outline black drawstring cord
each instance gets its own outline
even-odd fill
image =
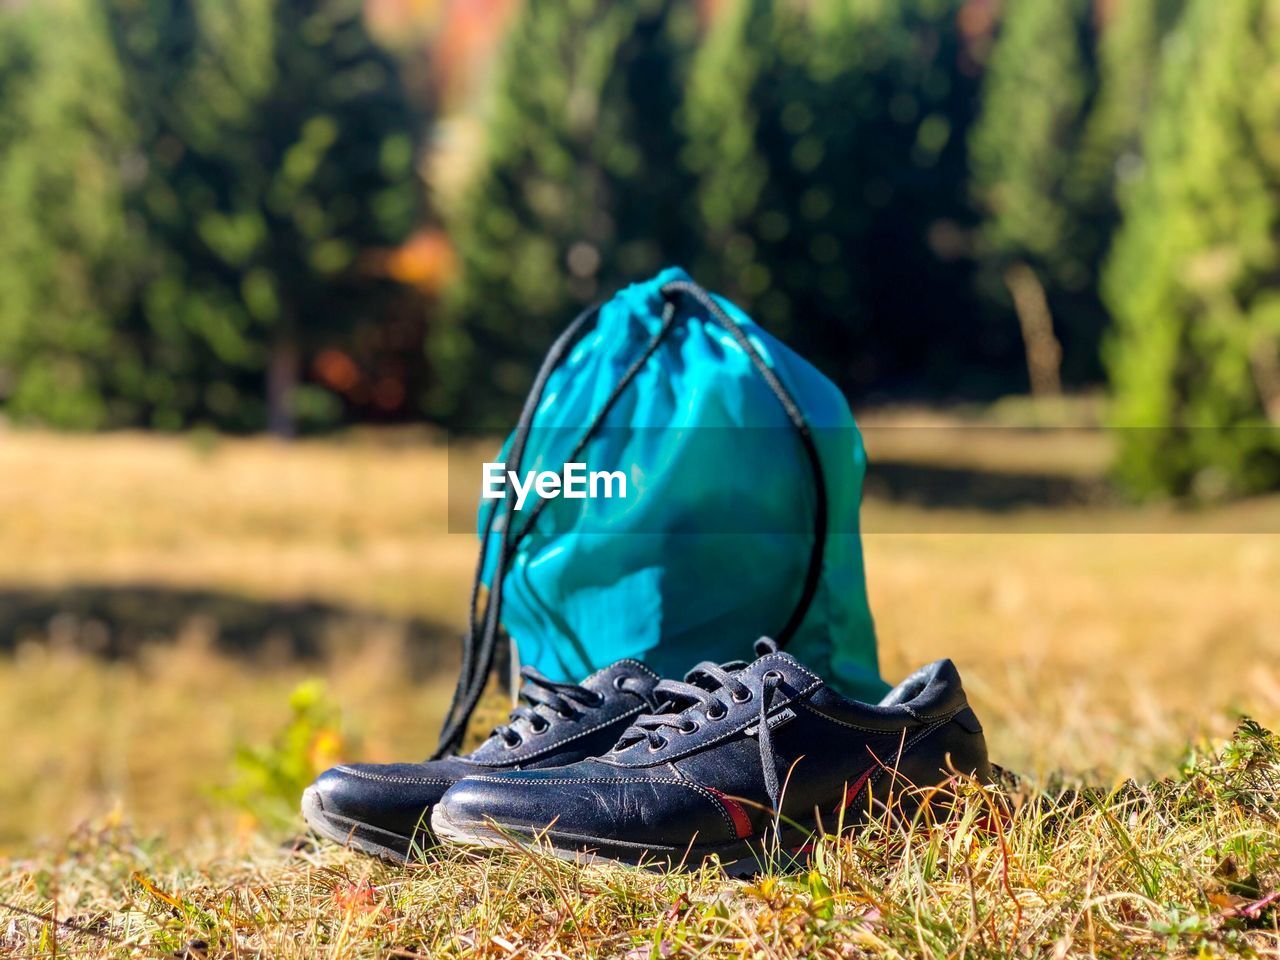
[[[818,588],[824,558],[828,510],[825,477],[809,425],[789,391],[757,351],[744,331],[703,288],[689,280],[679,280],[666,283],[660,290],[667,302],[661,325],[636,361],[625,371],[568,458],[575,461],[602,426],[616,402],[673,329],[677,314],[673,295],[687,295],[703,306],[718,325],[725,329],[742,348],[782,406],[798,434],[813,472],[816,496],[814,541],[801,597],[784,627],[777,634],[778,645],[785,645],[802,624]],[[480,593],[492,530],[497,517],[498,501],[493,500],[486,514],[471,598],[468,632],[463,639],[463,658],[459,680],[433,760],[458,749],[480,698],[492,669],[500,623],[503,584],[509,560],[517,547],[530,532],[550,500],[539,500],[527,521],[516,531],[513,511],[508,512],[482,618],[478,617]],[[508,469],[519,472],[533,419],[552,372],[559,366],[588,322],[596,318],[602,305],[598,304],[582,312],[554,342],[536,376],[516,426],[507,459]]]
[[[479,599],[493,528],[498,514],[498,500],[493,500],[485,517],[469,608],[468,630],[463,639],[463,658],[458,682],[433,759],[438,759],[457,749],[465,735],[466,727],[481,696],[492,668],[496,647],[502,591],[507,565],[515,546],[510,511],[502,532],[501,542],[482,619],[479,615]],[[602,304],[596,304],[580,313],[553,343],[531,387],[515,429],[507,460],[509,469],[519,473],[534,415],[544,393],[550,376],[575,344],[583,329],[599,312]]]
[[[471,598],[470,632],[464,636],[463,664],[458,685],[433,760],[458,748],[492,668],[501,613],[502,589],[507,563],[518,545],[530,533],[549,500],[539,500],[525,523],[516,531],[513,512],[508,511],[508,522],[504,529],[502,550],[496,563],[485,611],[478,653],[475,641],[478,629],[477,612],[490,534],[496,517],[498,500],[489,504]],[[580,329],[598,314],[601,305],[596,305],[578,316],[552,346],[535,380],[516,428],[508,458],[508,470],[519,471],[533,416],[545,391],[546,381],[576,340]],[[674,304],[667,303],[662,324],[641,354],[624,373],[566,461],[574,462],[597,433],[622,394],[653,355],[674,326],[676,315]]]
[[[566,462],[577,462],[588,444],[598,433],[605,419],[625,390],[640,372],[662,343],[674,325],[676,314],[675,304],[668,302],[664,308],[663,321],[659,329],[651,338],[644,351],[627,369],[568,457]],[[519,531],[515,543],[521,542],[531,531],[543,511],[551,501],[544,499],[536,503],[528,519]]]

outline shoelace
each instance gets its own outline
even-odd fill
[[[579,719],[586,710],[598,708],[604,704],[606,699],[604,695],[576,684],[553,681],[534,668],[526,666],[519,671],[525,683],[518,695],[524,702],[509,713],[509,722],[494,729],[491,735],[500,737],[505,745],[514,748],[524,742],[524,735],[514,727],[521,720],[525,720],[533,734],[544,734],[552,725],[552,720],[537,708],[543,707],[552,712],[554,716],[566,721]],[[619,690],[634,690],[634,677],[620,677],[615,684]]]
[[[647,740],[650,751],[660,750],[671,741],[665,730],[688,736],[701,728],[702,723],[693,715],[699,711],[707,722],[718,722],[727,716],[729,708],[723,697],[727,695],[736,703],[746,703],[758,696],[751,683],[758,683],[759,708],[756,728],[762,773],[772,810],[780,811],[780,791],[768,715],[775,691],[783,678],[777,670],[767,671],[758,678],[750,677],[745,681],[740,675],[748,665],[740,662],[725,664],[702,662],[688,672],[684,681],[662,680],[654,688],[655,698],[667,700],[661,712],[639,716],[623,733],[613,750],[620,751]],[[777,646],[773,640],[763,638],[756,643],[756,655],[776,652]]]

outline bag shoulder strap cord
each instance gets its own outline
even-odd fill
[[[498,501],[491,502],[485,517],[469,605],[468,629],[463,638],[460,675],[433,759],[438,759],[456,750],[465,735],[466,727],[480,698],[492,668],[497,639],[502,590],[507,565],[517,543],[513,536],[512,524],[508,521],[502,531],[501,544],[495,561],[491,587],[481,615],[479,601],[485,567],[487,563],[491,537],[498,513]],[[597,316],[602,304],[596,304],[581,312],[552,344],[532,384],[514,431],[508,459],[512,469],[519,473],[533,419],[550,377],[576,343],[586,327]]]
[[[650,339],[641,355],[628,367],[568,457],[566,462],[576,462],[603,426],[605,420],[632,381],[636,378],[650,358],[654,355],[673,327],[676,319],[676,306],[669,301],[664,308],[663,323]],[[531,532],[542,512],[551,501],[540,498],[534,506],[528,519],[520,529],[514,542],[517,546]]]

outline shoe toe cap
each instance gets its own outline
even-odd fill
[[[457,778],[432,772],[425,764],[352,764],[336,766],[322,773],[306,791],[303,804],[304,815],[334,817],[367,824],[408,836],[421,824],[423,818]]]
[[[459,830],[486,832],[489,825],[536,830],[544,828],[556,818],[558,804],[555,799],[529,782],[529,777],[518,772],[479,776],[461,780],[446,792],[436,807],[437,822]],[[562,790],[559,795],[560,803],[567,801],[569,791]]]
[[[697,835],[707,840],[733,835],[732,826],[711,792],[688,783],[631,774],[605,775],[594,767],[574,766],[542,771],[524,771],[474,777],[460,781],[446,793],[437,806],[433,820],[441,839],[463,842],[481,842],[498,834],[509,833],[527,838],[542,835],[587,841],[616,839],[638,844],[684,844]]]
[[[308,797],[326,813],[341,815],[353,815],[365,806],[369,798],[364,795],[370,790],[373,782],[354,776],[346,766],[335,766],[321,773],[306,791]]]
[[[502,778],[495,776],[482,779],[470,778],[459,781],[446,792],[437,804],[437,809],[443,817],[457,824],[471,824],[480,823],[492,818],[498,813],[509,814],[508,808],[519,805],[517,796],[496,782]]]

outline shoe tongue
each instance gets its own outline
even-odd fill
[[[773,653],[780,652],[780,647],[776,640],[767,636],[761,636],[755,641],[754,648],[757,658]]]

